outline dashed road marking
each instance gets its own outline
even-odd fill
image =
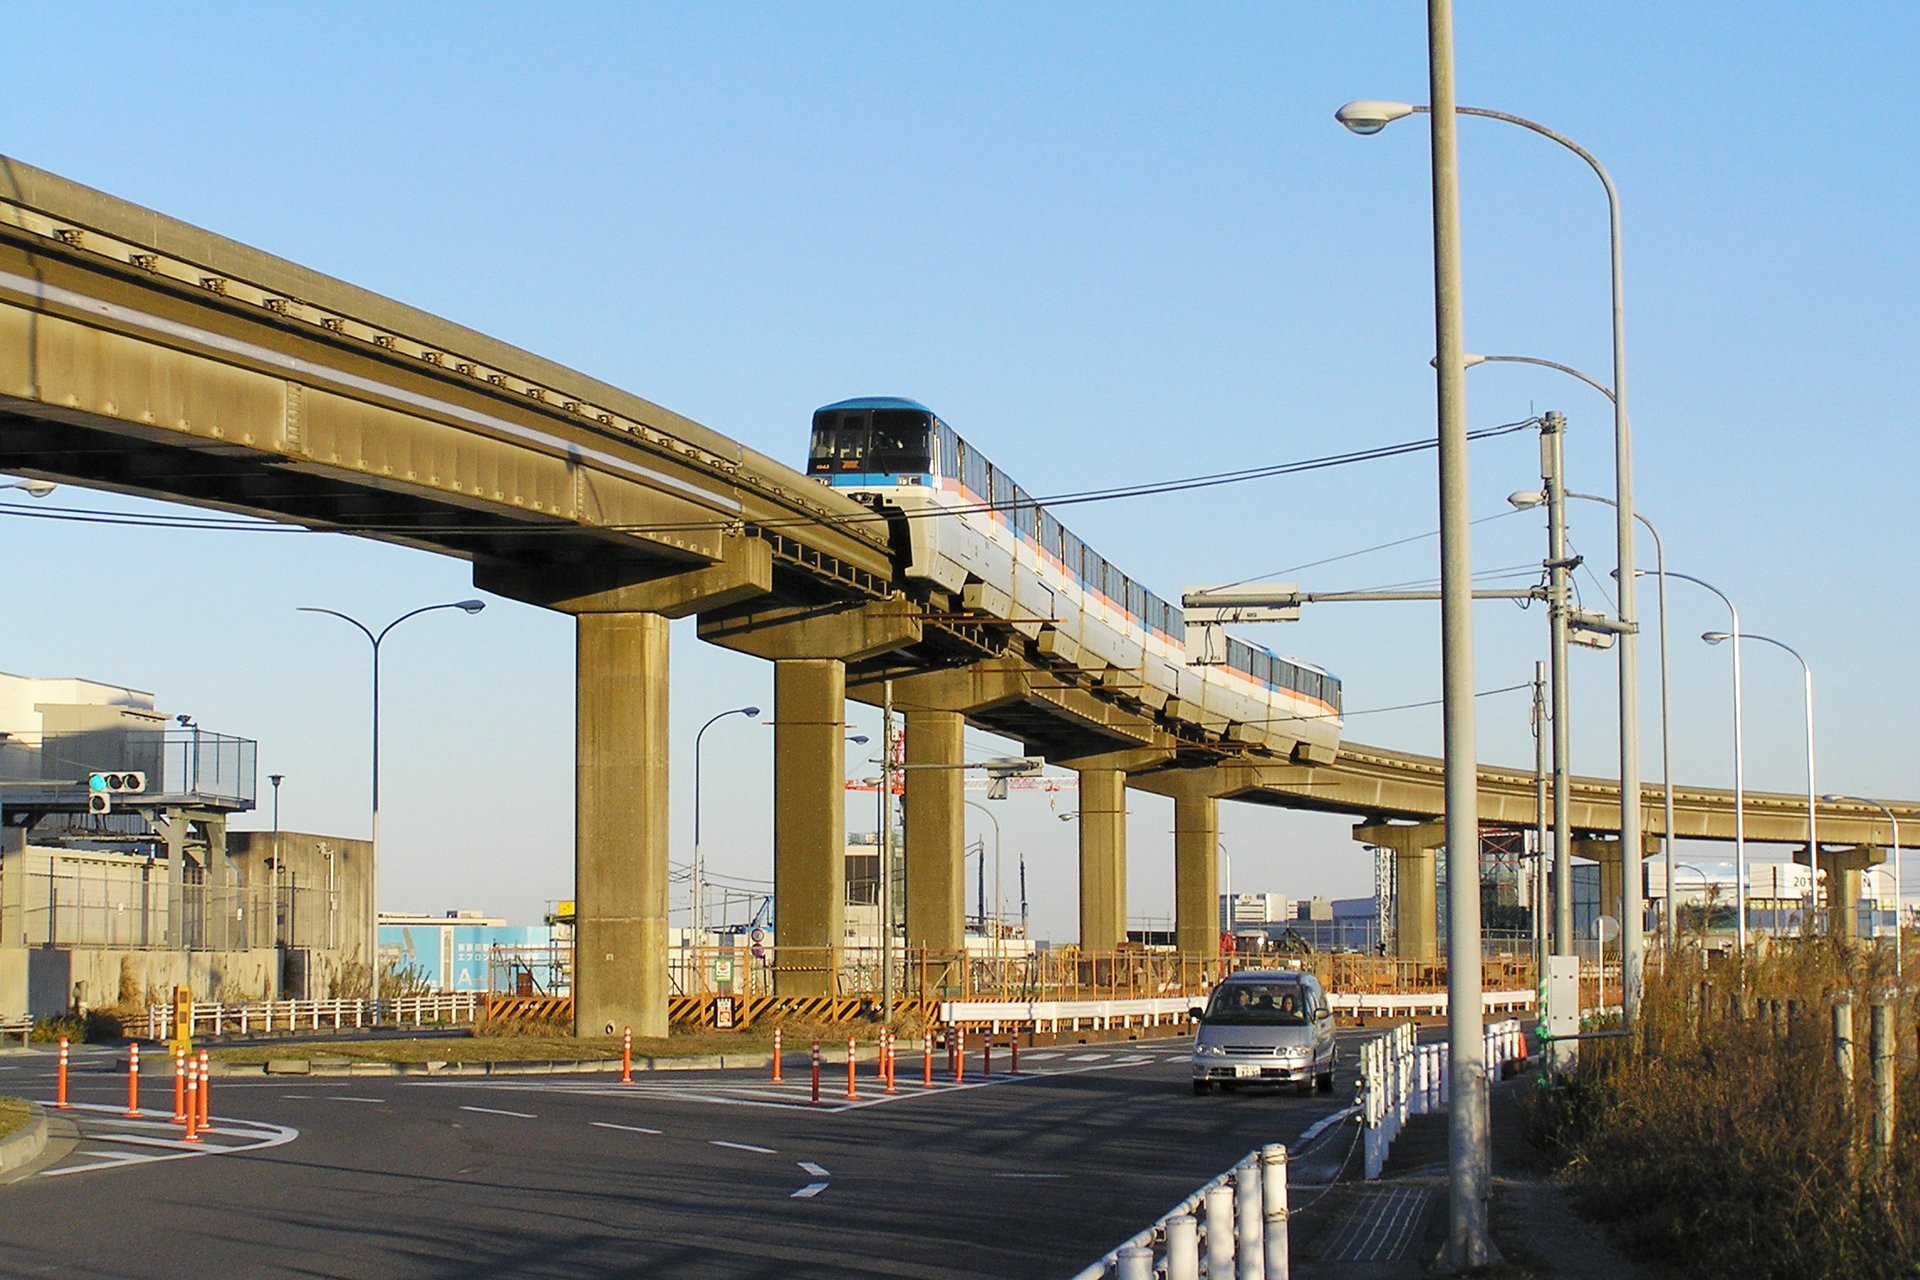
[[[596,1127],[658,1136],[662,1134],[662,1130],[637,1126],[620,1124],[609,1122],[595,1121],[590,1123],[591,1127]]]
[[[800,1161],[797,1165],[811,1176],[817,1178],[826,1178],[831,1176],[829,1171],[815,1163],[807,1161]]]
[[[993,1174],[995,1178],[1012,1179],[1065,1179],[1068,1175],[1061,1173],[1036,1173],[1004,1172]]]
[[[830,1183],[822,1181],[812,1183],[792,1193],[791,1198],[813,1198],[829,1187]]]
[[[1030,1052],[1026,1055],[1030,1061],[1041,1061],[1053,1059],[1063,1056],[1062,1052],[1052,1051],[1044,1052]]]
[[[355,1103],[375,1104],[384,1105],[386,1100],[382,1098],[336,1095],[328,1095],[331,1100],[342,1102]]]
[[[709,1145],[761,1154],[776,1154],[775,1149],[754,1145],[721,1140],[709,1140]]]
[[[534,1114],[515,1111],[465,1105],[459,1108],[464,1111],[527,1119],[538,1118]]]
[[[1092,1053],[1070,1057],[1068,1061],[1077,1062],[1089,1062],[1098,1061],[1112,1056],[1106,1053]]]

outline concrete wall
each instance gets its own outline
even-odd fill
[[[68,1012],[77,1000],[93,1007],[167,997],[177,985],[189,985],[197,1000],[249,1000],[270,998],[276,993],[279,953],[265,948],[233,952],[184,952],[98,948],[0,948],[0,1017],[52,1016]]]

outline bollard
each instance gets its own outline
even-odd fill
[[[982,1072],[983,1078],[990,1078],[992,1074],[992,1050],[993,1032],[989,1029],[983,1033],[982,1049],[983,1053],[983,1063]]]
[[[776,1026],[773,1031],[772,1048],[772,1082],[777,1083],[782,1082],[782,1028]]]
[[[923,1027],[923,1088],[931,1088],[933,1083],[933,1038],[931,1026]]]
[[[1870,1057],[1874,1102],[1872,1129],[1875,1174],[1879,1181],[1883,1202],[1892,1194],[1892,1156],[1895,1132],[1895,1032],[1891,1008],[1882,997],[1870,1005]]]
[[[812,1045],[811,1096],[812,1103],[816,1105],[820,1103],[820,1086],[821,1080],[820,1065],[821,1061],[819,1041],[815,1040]]]
[[[1155,1280],[1153,1253],[1150,1248],[1135,1246],[1120,1249],[1116,1256],[1115,1280]]]
[[[185,1050],[176,1046],[174,1053],[175,1076],[174,1081],[175,1089],[173,1122],[182,1123],[186,1122],[185,1103]]]
[[[623,1051],[621,1084],[632,1084],[631,1062],[632,1064],[631,1044],[632,1038],[630,1025],[623,1030]]]
[[[891,1030],[883,1031],[882,1066],[884,1081],[884,1092],[888,1094],[897,1094],[895,1079],[895,1045],[894,1036]]]
[[[950,1036],[954,1038],[953,1042],[955,1047],[952,1053],[952,1078],[955,1084],[963,1083],[966,1033],[964,1028],[956,1028],[950,1029]]]
[[[1204,1203],[1205,1221],[1205,1247],[1208,1277],[1232,1277],[1234,1258],[1234,1190],[1230,1184],[1224,1184],[1207,1190]]]
[[[1200,1280],[1198,1222],[1193,1216],[1184,1214],[1168,1218],[1165,1225],[1166,1241],[1166,1280]]]
[[[1234,1180],[1235,1239],[1234,1272],[1235,1280],[1261,1280],[1264,1262],[1260,1186],[1261,1172],[1257,1158],[1249,1158],[1237,1168]]]
[[[1264,1227],[1265,1280],[1290,1280],[1290,1265],[1288,1183],[1288,1153],[1284,1144],[1267,1144],[1262,1147],[1260,1155]]]
[[[1019,1075],[1018,1059],[1019,1034],[1017,1030],[1010,1035],[1010,1074]]]
[[[856,1061],[856,1046],[854,1038],[849,1036],[847,1042],[847,1081],[846,1098],[850,1100],[858,1100],[855,1075]]]
[[[128,1091],[128,1104],[126,1116],[131,1118],[139,1116],[139,1048],[137,1043],[129,1043]]]
[[[190,1143],[197,1143],[201,1141],[198,1132],[198,1118],[199,1106],[198,1095],[197,1062],[189,1056],[186,1066],[186,1129],[184,1140]]]
[[[203,1049],[199,1055],[200,1106],[199,1121],[199,1128],[202,1133],[211,1131],[210,1114],[210,1064],[208,1052]]]
[[[1850,994],[1844,994],[1832,1008],[1832,1048],[1834,1065],[1839,1081],[1845,1106],[1850,1114],[1854,1105],[1855,1051],[1853,1036],[1853,1008]]]
[[[56,1107],[60,1109],[69,1109],[68,1093],[69,1042],[66,1037],[60,1037],[58,1044],[58,1055]]]

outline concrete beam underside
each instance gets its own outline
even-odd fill
[[[1110,952],[1126,941],[1126,774],[1115,769],[1094,769],[1079,772],[1079,890],[1080,946],[1084,952]]]
[[[1220,952],[1218,876],[1218,799],[1205,795],[1182,795],[1174,801],[1176,945],[1182,953],[1216,957]]]
[[[844,943],[845,897],[845,665],[840,660],[808,658],[774,662],[774,868],[776,960],[774,989],[781,995],[821,996],[836,994],[833,950]]]
[[[907,944],[937,951],[959,951],[965,946],[964,831],[964,772],[956,766],[964,763],[964,717],[952,711],[913,711],[906,714],[905,761],[909,766],[945,765],[941,768],[909,767],[905,773],[905,859]]]
[[[668,695],[669,621],[651,613],[583,613],[576,618],[576,951],[574,977],[575,1034],[612,1034],[629,1025],[637,1035],[665,1037],[668,1026]]]

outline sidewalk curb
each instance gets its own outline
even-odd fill
[[[34,1161],[45,1151],[48,1140],[48,1121],[42,1108],[29,1100],[27,1104],[30,1118],[24,1127],[0,1141],[0,1175],[4,1175]]]
[[[607,1074],[621,1071],[620,1059],[527,1061],[386,1063],[339,1058],[287,1059],[241,1064],[211,1061],[211,1074],[223,1076],[298,1075],[331,1078],[390,1077],[509,1076],[561,1074]],[[635,1057],[632,1062],[633,1072],[654,1072],[768,1068],[772,1062],[771,1052],[679,1057]]]

